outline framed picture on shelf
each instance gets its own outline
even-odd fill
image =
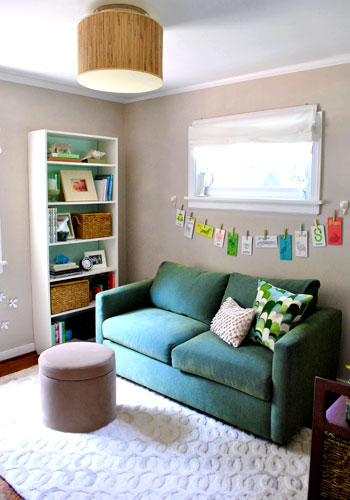
[[[69,232],[68,235],[68,239],[75,239],[75,235],[71,217],[71,213],[58,213],[57,216],[57,227],[60,227],[61,224],[65,225]]]
[[[71,202],[80,201],[98,201],[98,199],[91,171],[85,170],[60,170],[61,182],[65,201]]]
[[[84,252],[84,257],[90,257],[93,263],[93,268],[106,268],[107,266],[105,252],[104,250],[97,250],[93,251]]]

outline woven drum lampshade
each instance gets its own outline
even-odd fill
[[[134,93],[145,92],[157,89],[162,86],[162,64],[163,28],[155,21],[141,8],[123,4],[113,4],[101,7],[95,10],[93,14],[81,20],[78,26],[78,81],[81,85],[95,90],[119,93]]]

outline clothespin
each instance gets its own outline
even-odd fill
[[[181,205],[181,210],[185,209],[184,208],[184,204]]]
[[[303,233],[303,224],[300,224],[299,229],[300,234],[302,231]]]
[[[334,210],[333,213],[333,222],[335,222],[336,216],[336,210]]]
[[[193,212],[191,212],[190,217],[191,218],[193,218]]]
[[[223,226],[223,224],[220,224],[220,233],[221,233]]]
[[[264,240],[268,239],[267,238],[267,234],[268,232],[266,228],[264,231]]]
[[[285,227],[284,232],[283,238],[285,241],[287,233],[287,228],[286,229]]]
[[[314,219],[314,224],[316,228],[317,230],[318,228],[318,226],[317,219]]]
[[[235,233],[235,229],[232,225],[231,234],[233,237]]]
[[[208,225],[207,224],[207,219],[205,219],[204,226]]]
[[[249,235],[249,230],[247,230],[246,232],[246,236],[248,239]]]

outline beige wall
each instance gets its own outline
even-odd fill
[[[170,260],[211,270],[234,271],[270,277],[309,277],[321,279],[319,304],[337,307],[344,311],[343,331],[339,377],[346,378],[344,363],[350,361],[350,313],[349,309],[350,283],[349,261],[350,239],[350,214],[344,217],[343,247],[310,248],[310,255],[308,259],[295,258],[291,261],[280,261],[277,250],[255,250],[252,257],[243,256],[231,257],[225,255],[225,250],[213,247],[213,241],[196,234],[192,241],[184,238],[182,229],[175,226],[175,210],[168,200],[173,194],[177,195],[179,207],[187,193],[187,144],[188,126],[196,119],[310,103],[317,103],[324,112],[324,129],[322,191],[321,198],[326,201],[318,222],[326,224],[326,217],[339,207],[339,201],[350,199],[349,141],[350,137],[350,65],[346,65],[235,84],[128,104],[125,110],[127,146],[127,169],[126,173],[128,281],[152,277],[163,260]],[[201,219],[208,218],[208,224],[216,226],[222,223],[227,230],[234,226],[238,234],[261,234],[266,227],[271,235],[281,233],[286,226],[292,235],[302,222],[309,229],[314,217],[286,215],[195,210],[194,216]]]
[[[18,309],[9,309],[7,300],[0,304],[0,321],[9,320],[9,330],[0,329],[0,355],[9,350],[14,355],[21,353],[26,345],[30,349],[33,341],[30,260],[28,186],[27,134],[30,130],[45,129],[120,137],[119,150],[120,170],[119,185],[120,203],[119,212],[120,234],[120,279],[122,283],[125,279],[125,196],[125,185],[123,117],[123,105],[97,99],[5,82],[0,82],[0,142],[3,151],[0,157],[0,214],[2,225],[3,255],[8,261],[8,265],[0,276],[0,290],[9,298],[18,298]]]

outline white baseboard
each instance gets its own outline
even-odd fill
[[[0,352],[0,361],[16,357],[27,353],[36,351],[35,345],[34,343],[22,346],[12,349],[5,351]]]

